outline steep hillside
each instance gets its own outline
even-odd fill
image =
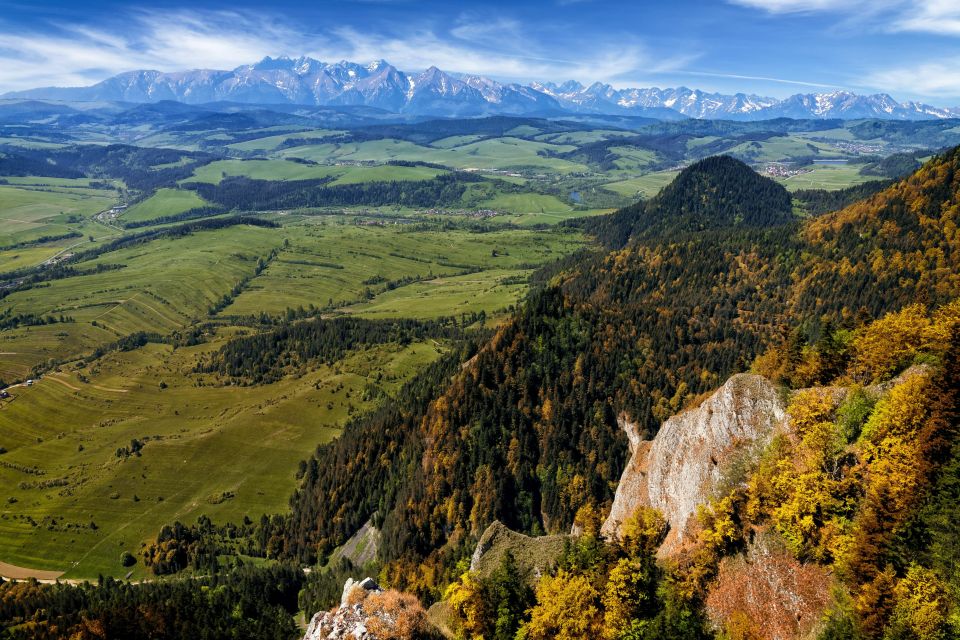
[[[960,216],[960,148],[955,148],[927,163],[915,173],[874,196],[834,213],[814,219],[804,229],[801,238],[811,251],[802,264],[792,301],[793,313],[815,315],[837,311],[826,298],[824,291],[841,294],[849,301],[839,309],[843,317],[851,318],[864,308],[870,317],[877,317],[884,308],[895,308],[917,301],[936,304],[950,300],[960,283],[960,236],[957,232]],[[884,292],[882,298],[869,299],[856,293],[874,288]]]
[[[759,229],[786,224],[793,220],[791,197],[781,185],[768,178],[762,177],[745,164],[728,156],[718,156],[699,161],[680,173],[674,181],[648,202],[641,202],[609,216],[585,221],[582,225],[607,245],[620,247],[632,238],[635,242],[644,239],[656,240],[668,236],[722,229],[734,230]]]
[[[554,571],[535,582],[535,595],[506,597],[497,580],[515,563],[506,555],[496,573],[470,566],[434,610],[447,612],[446,625],[457,633],[499,637],[503,622],[516,616],[513,628],[530,640],[589,637],[612,639],[719,638],[783,640],[905,638],[929,640],[957,637],[958,580],[954,540],[957,532],[956,477],[960,438],[957,352],[960,347],[960,301],[930,312],[917,304],[853,331],[840,349],[840,374],[827,386],[778,390],[759,375],[735,375],[700,406],[670,418],[652,442],[633,442],[634,455],[621,480],[613,510],[598,539],[595,520],[587,518],[579,537],[569,539]],[[528,547],[548,538],[522,539]],[[797,366],[818,356],[810,350]]]
[[[356,437],[320,449],[312,465],[326,471],[309,477],[292,501],[293,511],[284,538],[286,555],[309,561],[346,539],[375,512],[384,537],[381,554],[391,584],[436,597],[458,558],[466,557],[487,525],[496,520],[525,533],[566,532],[578,518],[608,509],[627,456],[627,439],[617,424],[617,416],[626,412],[642,437],[653,437],[662,421],[749,364],[766,347],[783,339],[790,366],[815,347],[822,356],[801,371],[808,384],[831,379],[840,367],[830,348],[836,332],[915,300],[938,303],[960,294],[953,219],[959,200],[954,176],[960,156],[956,149],[931,161],[920,172],[863,203],[806,223],[790,220],[778,205],[783,195],[731,161],[702,162],[685,170],[663,200],[648,209],[658,212],[659,233],[643,233],[646,205],[625,210],[611,218],[618,228],[638,229],[620,250],[586,257],[550,279],[451,382],[437,381],[432,398],[403,413],[403,427],[390,426],[391,438],[384,438],[382,422],[360,420],[351,431]],[[734,198],[760,192],[763,206],[735,204]],[[673,206],[700,199],[703,206]],[[784,327],[796,327],[785,339]]]

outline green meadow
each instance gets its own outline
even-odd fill
[[[441,164],[454,168],[505,169],[526,167],[563,174],[578,171],[590,171],[586,165],[548,156],[541,153],[551,151],[562,152],[576,149],[570,145],[559,145],[511,137],[478,140],[446,148],[419,145],[405,140],[389,139],[362,142],[334,143],[330,142],[284,149],[279,155],[286,157],[299,157],[323,163],[342,161],[369,162],[386,162],[391,160],[422,161]]]
[[[193,191],[168,188],[158,190],[150,197],[132,206],[122,214],[122,220],[126,222],[139,222],[148,221],[167,216],[172,216],[209,204]]]
[[[8,380],[26,376],[31,369],[49,360],[64,360],[76,355],[85,355],[104,345],[138,331],[168,333],[206,316],[207,310],[239,281],[253,272],[258,258],[267,254],[283,241],[274,230],[239,226],[222,230],[200,232],[177,239],[164,238],[101,255],[97,259],[76,264],[78,269],[88,270],[101,264],[115,267],[101,272],[50,281],[49,285],[15,293],[0,301],[0,311],[69,317],[71,322],[9,329],[0,333],[0,351],[9,352],[0,365],[0,378]]]
[[[319,366],[275,383],[253,387],[221,386],[214,377],[192,372],[199,358],[245,328],[231,328],[231,317],[264,312],[278,316],[288,308],[332,305],[332,311],[372,318],[430,318],[484,311],[492,322],[523,295],[532,266],[562,257],[584,243],[579,233],[565,230],[438,231],[405,225],[363,226],[345,217],[290,217],[279,230],[242,226],[153,241],[101,255],[77,268],[122,264],[121,268],[51,281],[48,286],[15,293],[0,302],[0,310],[67,316],[69,322],[0,331],[0,380],[25,379],[37,365],[47,372],[32,385],[12,388],[13,400],[0,401],[0,487],[0,560],[20,566],[65,572],[65,577],[92,577],[99,573],[122,575],[119,558],[122,551],[138,552],[166,523],[195,521],[201,513],[221,522],[283,511],[295,483],[295,467],[316,445],[335,437],[348,417],[367,410],[442,352],[443,345],[434,341],[406,346],[385,345],[354,351],[332,366]],[[75,359],[140,330],[167,336],[198,321],[213,321],[219,328],[211,342],[188,348],[152,344],[126,352],[110,351],[86,364]],[[245,278],[249,280],[231,304],[211,318],[210,306]],[[116,455],[134,439],[146,443],[140,456]],[[257,258],[277,254],[260,274],[252,278]],[[145,575],[138,564],[133,576]]]
[[[630,198],[648,198],[656,195],[659,191],[673,180],[679,172],[675,171],[659,171],[637,177],[605,184],[606,188]]]
[[[184,182],[205,182],[217,184],[225,178],[239,176],[261,180],[302,180],[326,178],[333,178],[331,185],[359,183],[377,181],[396,181],[427,180],[445,172],[437,169],[419,166],[405,166],[387,165],[367,166],[308,164],[287,160],[269,159],[257,160],[227,160],[217,161],[200,167],[194,172],[194,176]]]
[[[257,138],[242,142],[235,143],[228,145],[229,148],[237,151],[248,152],[263,152],[275,150],[279,146],[290,139],[309,139],[327,137],[341,132],[337,131],[321,129],[282,134]]]
[[[526,278],[532,270],[491,269],[481,272],[456,276],[432,278],[384,293],[371,300],[346,307],[345,312],[369,318],[398,318],[414,316],[432,318],[492,310],[496,316],[515,303],[526,289]]]
[[[303,376],[255,388],[212,386],[212,381],[190,371],[198,356],[223,342],[175,350],[165,345],[149,345],[131,352],[109,354],[89,366],[68,365],[46,375],[31,386],[12,389],[13,400],[0,400],[0,441],[8,451],[0,457],[0,558],[14,565],[65,572],[65,578],[125,574],[118,559],[123,551],[137,552],[154,538],[161,527],[177,520],[192,524],[202,513],[221,523],[283,511],[296,484],[296,465],[316,446],[336,436],[349,416],[372,408],[380,394],[394,393],[405,380],[440,354],[442,344],[384,345],[354,352],[334,366],[320,366]],[[145,444],[140,455],[117,455],[135,439]],[[137,565],[134,576],[146,575],[144,565]]]
[[[494,283],[503,271],[520,274],[531,265],[548,262],[575,250],[584,240],[577,234],[554,230],[543,231],[507,230],[485,233],[453,230],[439,231],[406,230],[403,225],[361,226],[337,223],[325,218],[308,218],[301,223],[285,227],[289,241],[262,273],[249,284],[222,313],[226,315],[248,315],[262,312],[280,313],[289,308],[307,307],[311,304],[320,307],[335,307],[392,298],[423,280],[469,274],[474,278]],[[444,300],[420,307],[411,317],[436,317],[456,313]],[[490,304],[476,303],[470,309],[491,311],[504,305],[498,299]],[[523,292],[515,288],[512,303]]]
[[[60,235],[76,230],[91,216],[116,204],[116,192],[85,188],[71,188],[67,185],[43,186],[23,184],[19,186],[9,185],[0,185],[0,247],[32,241],[45,236]],[[0,264],[0,272],[7,270],[6,265]]]
[[[803,189],[817,189],[836,190],[878,179],[874,176],[865,176],[859,173],[863,165],[857,164],[850,165],[846,164],[832,164],[830,165],[813,165],[807,167],[810,171],[786,178],[777,178],[778,181],[791,191]]]

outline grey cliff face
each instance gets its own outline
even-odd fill
[[[774,386],[760,375],[740,374],[732,377],[703,404],[668,419],[652,441],[641,441],[634,426],[624,418],[621,423],[630,440],[631,457],[623,473],[610,514],[601,531],[607,537],[617,537],[623,524],[639,506],[648,506],[660,510],[671,529],[660,551],[661,555],[670,555],[691,539],[691,526],[698,507],[711,498],[723,476],[727,463],[736,452],[752,446],[765,444],[786,418],[784,403]]]

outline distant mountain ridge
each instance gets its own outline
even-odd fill
[[[899,102],[887,94],[861,95],[846,91],[815,94],[797,94],[782,100],[744,93],[729,95],[685,88],[616,88],[598,81],[588,86],[575,81],[521,84],[503,83],[481,76],[445,72],[433,66],[419,73],[404,72],[382,59],[365,65],[347,61],[327,63],[307,57],[284,57],[266,59],[228,71],[203,69],[173,72],[142,70],[126,72],[88,87],[48,87],[8,93],[1,97],[44,100],[150,102],[169,100],[193,104],[225,101],[258,104],[287,104],[321,106],[368,106],[396,113],[439,116],[518,115],[560,115],[570,113],[643,116],[664,119],[694,118],[756,120],[784,117],[800,119],[817,118],[914,120],[960,117],[960,108],[942,108],[916,102]]]

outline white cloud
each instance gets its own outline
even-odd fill
[[[912,10],[907,11],[892,25],[895,30],[925,32],[946,35],[953,35],[960,36],[960,4],[955,0],[924,0],[913,5]]]
[[[93,83],[118,72],[136,69],[154,69],[164,71],[195,68],[230,68],[259,59],[266,55],[282,53],[280,49],[303,40],[296,33],[270,21],[235,12],[173,13],[142,12],[131,15],[122,29],[112,30],[54,24],[49,32],[31,33],[0,27],[0,88],[12,89],[46,86],[72,86]]]
[[[730,3],[763,10],[771,14],[829,12],[836,14],[843,25],[860,31],[867,30],[876,34],[922,33],[949,37],[960,36],[960,0],[726,0]],[[946,56],[939,60],[922,60],[909,64],[905,62],[898,65],[866,72],[851,83],[872,90],[878,89],[917,97],[953,99],[960,94],[960,56]],[[905,51],[902,60],[907,59],[909,52]]]
[[[558,79],[575,78],[608,81],[635,70],[656,73],[679,68],[695,56],[654,57],[638,43],[594,48],[588,55],[574,59],[557,58],[537,48],[530,38],[511,38],[511,45],[491,48],[472,43],[443,38],[429,30],[405,33],[402,37],[359,31],[351,27],[341,27],[334,32],[344,44],[352,59],[363,60],[381,57],[405,70],[418,70],[433,65],[445,70],[487,75],[507,79]],[[461,25],[456,28],[458,34],[481,33],[478,29]],[[314,53],[320,57],[323,51]]]
[[[944,0],[727,0],[728,3],[762,10],[772,14],[807,13],[827,13],[850,16],[862,20],[868,20],[882,15],[889,17],[891,13],[895,15],[917,7],[922,7],[929,4],[934,4]],[[954,0],[946,0],[947,4]]]
[[[502,17],[491,19],[469,14],[462,14],[454,27],[450,30],[450,34],[458,39],[479,44],[498,43],[521,36],[522,26],[518,21]]]
[[[901,32],[906,31],[960,36],[960,2],[956,0],[728,0],[729,3],[762,10],[772,14],[805,13],[831,13],[845,16],[847,23],[867,23],[876,31]]]
[[[864,79],[865,86],[882,87],[888,90],[930,97],[954,97],[960,95],[960,58],[953,58],[938,62],[930,62],[917,65],[899,67],[873,72]]]
[[[94,28],[56,23],[43,32],[26,33],[0,23],[0,92],[42,86],[74,86],[91,84],[120,72],[138,69],[172,71],[198,68],[229,69],[269,56],[307,54],[322,60],[350,59],[361,62],[383,58],[405,70],[417,70],[435,65],[445,70],[488,75],[504,79],[578,79],[609,81],[633,72],[656,73],[677,69],[696,58],[696,54],[654,56],[634,37],[591,48],[586,52],[571,48],[567,56],[559,57],[519,23],[505,18],[491,21],[478,15],[464,14],[448,30],[439,33],[428,26],[405,25],[402,32],[392,33],[341,25],[310,35],[295,27],[259,14],[240,12],[164,12],[142,11],[123,16],[122,28]]]
[[[839,11],[847,4],[856,4],[855,0],[841,5],[835,0],[728,0],[732,3],[747,7],[761,9],[773,13],[790,13],[824,11]]]

